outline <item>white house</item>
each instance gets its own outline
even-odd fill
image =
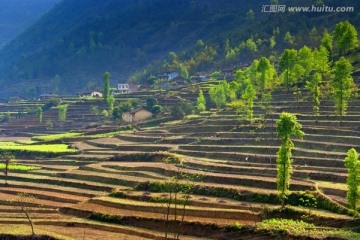
[[[100,91],[95,90],[95,91],[80,93],[79,96],[82,97],[94,97],[99,98],[103,97],[103,93]]]
[[[125,83],[126,84],[118,84],[118,89],[117,87],[118,92],[123,94],[128,93],[130,93],[138,91],[139,87],[139,85],[137,85]]]
[[[157,75],[157,78],[161,80],[169,81],[179,76],[179,73],[177,72],[167,72],[160,75]]]

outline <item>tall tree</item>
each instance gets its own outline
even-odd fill
[[[341,116],[345,114],[352,91],[354,88],[354,82],[352,76],[351,77],[352,71],[352,66],[350,62],[345,58],[341,57],[335,64],[333,71],[332,83],[333,91],[333,96],[335,104],[336,109],[336,113]]]
[[[227,100],[227,96],[226,81],[220,82],[218,86],[212,86],[214,87],[210,88],[209,93],[211,99],[215,104],[217,108],[219,108],[225,104]]]
[[[261,57],[258,64],[257,68],[257,72],[259,72],[259,90],[261,91],[268,90],[273,88],[276,74],[276,71],[274,67],[269,60],[265,57]]]
[[[43,111],[41,107],[38,107],[36,110],[36,114],[40,124],[41,122],[42,124],[43,115]]]
[[[58,108],[59,112],[58,113],[58,118],[60,122],[64,122],[66,121],[68,106],[67,104],[63,104],[65,105],[60,105]]]
[[[114,105],[115,99],[113,96],[109,96],[107,101],[109,109],[108,112],[109,116],[110,114],[111,116],[114,109]]]
[[[320,92],[321,74],[319,73],[315,73],[312,78],[311,81],[307,81],[306,86],[306,87],[310,92],[312,95],[312,97],[314,102],[313,111],[314,109],[314,113],[317,117],[319,115],[320,103],[320,98],[319,100]]]
[[[103,97],[106,102],[107,102],[110,95],[110,80],[111,74],[109,72],[105,72],[103,75],[104,84]]]
[[[307,46],[303,46],[298,52],[298,63],[303,67],[304,71],[304,77],[309,77],[310,73],[313,69],[314,61],[313,53],[311,49]]]
[[[282,72],[282,77],[288,91],[290,91],[290,89],[292,81],[292,73],[294,69],[294,67],[297,61],[297,51],[294,49],[285,49],[285,50],[281,56],[280,59],[279,66],[280,64],[280,69]]]
[[[246,99],[247,107],[246,111],[247,113],[247,119],[249,122],[253,122],[253,109],[254,101],[256,98],[256,91],[252,84],[249,82],[242,97],[245,101]]]
[[[357,211],[357,205],[359,204],[360,200],[360,166],[359,157],[357,151],[353,148],[347,152],[347,156],[344,161],[345,165],[345,166],[348,170],[347,183],[347,199],[349,204],[351,208],[355,213],[356,215]]]
[[[294,145],[291,139],[292,136],[302,138],[304,133],[301,129],[302,127],[300,123],[298,123],[296,116],[290,113],[285,113],[285,112],[280,115],[280,118],[277,122],[277,133],[278,137],[282,140],[282,144],[277,154],[278,156],[276,161],[277,165],[277,188],[279,195],[279,197],[283,207],[285,206],[287,197],[289,193],[290,180],[292,172],[292,155],[291,150],[293,149]]]
[[[325,47],[328,52],[329,55],[332,60],[333,44],[333,38],[331,34],[330,34],[326,31],[324,34],[322,39],[321,40],[321,46]]]
[[[340,54],[344,54],[350,50],[356,48],[358,45],[358,34],[356,28],[348,21],[345,21],[338,23],[335,27],[333,34],[338,48],[340,50]]]

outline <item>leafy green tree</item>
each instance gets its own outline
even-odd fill
[[[107,102],[110,95],[110,80],[111,74],[109,72],[105,72],[103,75],[104,84],[103,97],[106,102]]]
[[[179,75],[185,79],[187,79],[185,80],[189,79],[189,73],[187,69],[184,65],[185,64],[179,64],[178,67]]]
[[[244,93],[242,97],[245,101],[246,99],[247,107],[246,111],[247,113],[247,119],[249,122],[253,122],[253,109],[254,101],[256,98],[256,91],[252,84],[250,83],[249,83],[246,88]]]
[[[43,115],[43,111],[41,107],[39,107],[36,109],[36,113],[39,123],[42,123]]]
[[[294,68],[297,62],[297,51],[293,49],[285,49],[285,50],[281,56],[280,59],[279,66],[280,64],[280,69],[282,72],[282,77],[284,82],[286,86],[288,91],[290,91],[290,88],[293,81],[293,74]]]
[[[314,61],[313,53],[311,49],[307,46],[303,46],[298,52],[298,63],[301,65],[304,70],[304,77],[309,77],[310,73],[313,69]]]
[[[257,72],[259,72],[259,78],[258,76],[259,87],[258,92],[259,90],[262,94],[261,95],[272,91],[276,84],[275,82],[276,78],[276,72],[275,68],[271,63],[266,57],[261,57],[258,64],[257,68]]]
[[[284,38],[284,42],[290,46],[292,46],[294,43],[294,37],[289,33],[291,32],[286,32]]]
[[[67,104],[63,104],[65,105],[60,105],[58,108],[59,112],[58,113],[58,118],[60,122],[64,122],[66,121],[68,106]]]
[[[325,48],[328,52],[329,56],[332,56],[333,48],[333,39],[332,35],[327,32],[325,32],[322,39],[321,40],[321,46],[325,47]]]
[[[163,112],[163,107],[160,105],[154,105],[151,110],[151,112],[155,115],[155,119],[158,115],[159,114]]]
[[[197,110],[200,112],[202,112],[206,110],[206,100],[205,98],[202,90],[200,90],[199,93],[199,95],[197,99]]]
[[[358,45],[358,34],[355,27],[348,21],[344,21],[339,23],[335,26],[335,28],[333,34],[335,40],[338,48],[339,49],[341,54],[344,54],[350,50],[356,48]]]
[[[319,114],[320,104],[320,98],[319,100],[320,94],[320,93],[321,73],[315,73],[312,78],[311,81],[307,81],[306,87],[310,92],[312,95],[313,100],[314,104],[313,109],[316,116],[320,115]]]
[[[347,199],[349,204],[351,208],[355,213],[356,215],[357,211],[357,205],[359,204],[360,200],[360,188],[359,190],[360,182],[360,166],[359,157],[357,151],[353,148],[347,152],[347,156],[344,161],[345,162],[345,166],[348,170],[347,183]]]
[[[114,111],[114,106],[115,98],[113,96],[109,96],[107,100],[108,105],[109,109],[108,111],[109,115],[112,115],[113,109]]]
[[[352,91],[354,87],[354,82],[352,76],[351,77],[352,71],[352,66],[350,62],[345,58],[341,57],[335,64],[333,71],[332,83],[333,91],[333,96],[335,104],[336,109],[336,113],[341,116],[345,114]]]
[[[302,127],[300,123],[298,123],[296,116],[290,113],[283,112],[280,116],[280,118],[277,122],[277,136],[281,139],[282,143],[281,147],[277,153],[278,156],[276,161],[277,165],[277,179],[276,177],[278,194],[283,207],[285,206],[287,197],[289,193],[290,180],[292,172],[292,154],[291,152],[294,146],[293,142],[291,140],[291,136],[302,138],[304,133],[301,129]]]
[[[215,104],[218,109],[226,103],[226,90],[224,84],[219,84],[218,86],[214,86],[210,88],[209,92],[210,98]]]

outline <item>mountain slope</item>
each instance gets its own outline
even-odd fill
[[[81,90],[99,87],[101,83],[101,76],[104,71],[110,71],[112,75],[112,84],[125,81],[133,72],[167,56],[168,51],[175,51],[180,52],[194,47],[197,40],[201,39],[217,47],[220,52],[226,38],[244,40],[251,36],[270,37],[273,27],[280,26],[282,31],[288,27],[295,33],[311,29],[314,23],[327,27],[334,21],[348,16],[329,15],[323,20],[315,20],[310,16],[298,15],[264,14],[260,13],[263,4],[269,3],[266,0],[255,2],[243,0],[211,0],[205,1],[193,0],[64,0],[44,16],[35,24],[0,51],[0,84],[7,90],[0,92],[6,96],[18,94],[23,95],[37,94],[59,88],[60,93],[74,93]],[[255,12],[255,20],[249,21],[245,15],[250,8]],[[62,81],[53,81],[54,75],[59,75]],[[301,29],[297,28],[300,23]]]
[[[31,25],[35,21],[39,18],[46,12],[56,5],[60,0],[0,0],[0,49],[7,43],[12,40],[15,36],[19,34]]]

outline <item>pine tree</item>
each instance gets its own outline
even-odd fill
[[[285,113],[285,112],[280,115],[280,118],[277,122],[277,134],[282,141],[283,142],[277,154],[278,156],[276,161],[277,165],[277,188],[279,195],[279,197],[283,207],[285,206],[287,197],[289,193],[290,180],[292,172],[292,155],[291,150],[293,149],[294,145],[291,140],[291,136],[302,138],[304,133],[301,129],[302,125],[297,122],[296,116],[290,113]]]
[[[360,166],[359,157],[357,151],[353,148],[347,152],[347,156],[344,161],[345,165],[345,166],[348,170],[347,183],[347,200],[349,204],[351,209],[355,212],[356,215],[357,211],[357,206],[360,200],[360,188],[359,190],[360,182]]]

